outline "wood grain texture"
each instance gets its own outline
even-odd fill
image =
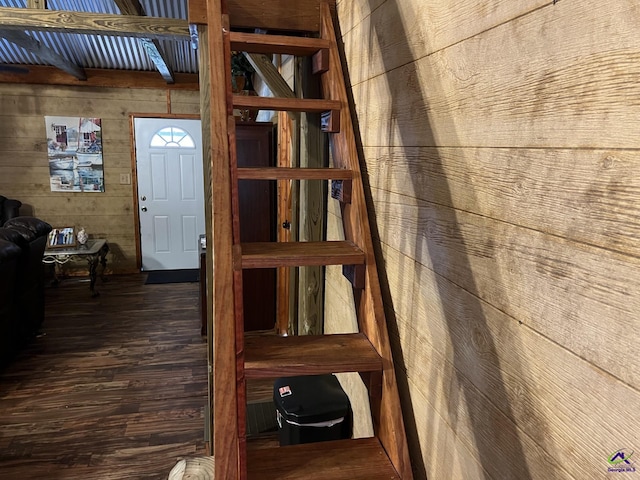
[[[324,319],[323,308],[324,286],[324,268],[320,266],[298,268],[298,300],[297,331],[299,335],[322,334]],[[323,182],[302,180],[299,184],[299,210],[300,214],[298,236],[299,241],[320,241],[325,239],[325,210],[327,185]],[[302,113],[300,117],[300,166],[305,169],[312,168],[324,167],[326,161],[324,153],[328,145],[326,137],[320,130],[320,120],[318,115]],[[306,59],[301,62],[303,74],[301,83],[303,95],[311,97],[319,96],[320,84],[319,78],[308,73],[308,66],[312,60]]]
[[[84,69],[87,76],[86,80],[80,80],[62,72],[54,67],[30,65],[28,74],[18,74],[7,72],[0,72],[0,83],[14,83],[37,84],[93,87],[108,88],[131,88],[138,89],[161,88],[176,90],[198,90],[198,79],[197,74],[175,73],[175,83],[168,84],[154,72],[150,72],[97,69]]]
[[[213,271],[213,285],[212,298],[214,302],[213,313],[213,353],[214,359],[212,375],[214,402],[213,421],[217,432],[214,436],[215,468],[215,478],[239,479],[241,471],[239,449],[241,443],[238,421],[237,386],[236,328],[234,312],[235,294],[232,260],[233,230],[230,214],[232,210],[228,124],[229,111],[227,101],[227,90],[230,86],[227,60],[230,56],[223,29],[223,19],[220,2],[207,2],[207,12],[209,32],[209,48],[207,61],[200,67],[209,69],[208,95],[210,108],[210,137],[213,185],[212,223]]]
[[[291,275],[291,268],[287,267],[277,268],[276,330],[280,335],[284,335],[295,332],[291,323],[291,303],[292,297],[290,293],[292,284],[295,280],[295,275]],[[284,112],[277,112],[277,127],[276,134],[277,144],[276,163],[278,167],[287,169],[294,167],[294,149],[295,127],[294,118]],[[290,228],[277,228],[277,242],[290,242],[294,236],[292,231],[294,227],[293,216],[294,203],[293,196],[293,182],[286,180],[279,180],[277,184],[277,225],[290,225]],[[282,71],[282,65],[278,68]]]
[[[272,168],[238,168],[238,179],[299,180],[318,180],[341,179],[351,179],[353,175],[351,171],[343,169],[319,168],[297,168],[276,167]]]
[[[407,198],[393,195],[382,198],[373,190],[381,241],[400,251],[523,323],[633,386],[640,388],[640,360],[633,353],[640,338],[634,327],[640,307],[640,279],[637,274],[639,263],[638,259],[583,245],[465,212],[450,210],[418,201],[412,206]]]
[[[274,378],[286,376],[309,375],[344,372],[380,371],[382,367],[382,360],[366,337],[361,334],[345,334],[343,335],[307,335],[283,337],[279,336],[254,336],[245,338],[245,373],[248,378]]]
[[[337,48],[337,41],[329,4],[322,3],[322,36],[331,42],[329,71],[322,75],[322,85],[324,97],[337,100],[341,105],[341,132],[332,135],[330,142],[334,162],[336,166],[350,169],[354,171],[352,203],[344,206],[342,210],[345,238],[352,240],[362,248],[366,257],[366,270],[365,287],[361,294],[357,295],[356,301],[360,331],[366,335],[383,359],[384,370],[381,391],[371,392],[372,398],[371,405],[381,407],[372,411],[372,416],[376,434],[396,469],[403,479],[413,479],[407,443],[403,417],[400,403],[382,298],[367,209],[360,170],[359,159],[340,55]]]
[[[358,107],[364,145],[521,147],[618,148],[638,148],[638,138],[633,134],[638,128],[634,99],[638,97],[640,86],[631,79],[638,77],[640,51],[635,33],[640,26],[635,3],[631,0],[616,1],[615,18],[621,20],[614,26],[610,20],[612,12],[607,6],[594,1],[545,7],[403,66],[391,70],[354,86],[354,97]],[[358,50],[353,50],[350,70],[367,69]],[[390,65],[398,53],[395,49],[384,52],[385,61]],[[585,35],[570,35],[574,31],[586,31]],[[364,42],[357,36],[358,45]]]
[[[452,207],[606,249],[635,256],[640,255],[640,246],[636,240],[640,235],[640,164],[634,151],[549,149],[520,149],[392,148],[366,147],[368,182],[378,190],[378,197],[385,196],[384,191]]]
[[[613,411],[638,408],[638,368],[626,332],[637,330],[638,253],[637,248],[637,128],[636,106],[638,41],[637,4],[623,0],[605,6],[593,1],[576,4],[544,2],[498,3],[470,0],[454,4],[355,0],[338,4],[366,159],[366,164],[388,280],[387,314],[398,326],[391,339],[402,355],[401,396],[405,410],[412,413],[408,425],[415,476],[431,478],[603,478],[605,466],[598,461],[605,445],[638,440],[633,426],[609,427]],[[340,313],[342,297],[333,295],[331,309]],[[573,460],[553,463],[567,455]]]
[[[526,446],[524,454],[532,478],[601,478],[602,472],[599,452],[603,446],[622,441],[637,442],[640,438],[637,432],[638,421],[627,419],[640,406],[640,393],[551,340],[524,325],[439,276],[431,270],[387,245],[382,249],[389,266],[388,275],[398,321],[397,341],[402,343],[407,374],[417,391],[446,418],[457,418],[458,432],[473,451],[485,452],[492,461],[484,463],[496,469],[519,468],[505,452],[514,452],[515,440],[495,448],[497,439],[517,435]],[[478,446],[475,438],[474,411],[460,416],[458,403],[448,398],[457,396],[468,399],[468,403],[496,418],[495,426],[482,432],[486,445]],[[573,458],[553,467],[537,453],[540,448],[555,453],[549,456],[564,458],[564,451]],[[447,352],[455,352],[455,366]],[[510,416],[509,421],[499,420],[504,414]],[[424,447],[430,444],[424,431]],[[434,379],[431,383],[424,383],[425,378]],[[484,398],[492,404],[483,406]]]
[[[350,241],[332,241],[328,242],[261,242],[243,243],[241,265],[236,265],[236,269],[291,267],[298,266],[348,264],[363,264],[365,256],[362,251]]]
[[[165,478],[177,459],[204,454],[203,436],[207,378],[206,343],[200,338],[197,308],[197,286],[193,284],[144,285],[146,275],[138,274],[130,276],[109,276],[109,281],[100,286],[101,295],[97,300],[86,295],[87,282],[71,280],[63,282],[59,288],[45,288],[46,314],[41,334],[0,375],[0,450],[0,475],[4,478],[64,478],[70,480],[93,478],[107,479],[126,478],[153,479]]]
[[[227,3],[232,27],[257,28],[269,30],[292,30],[314,32],[319,32],[319,0],[304,0],[296,4],[296,9],[292,11],[290,3],[280,0],[266,4],[257,0],[244,1],[236,0],[231,0]],[[203,24],[207,22],[206,9],[206,0],[189,0],[189,23]]]
[[[412,62],[497,27],[514,19],[531,13],[550,4],[544,0],[535,0],[531,2],[510,2],[496,3],[489,0],[470,0],[456,4],[433,2],[419,4],[412,2],[393,3],[368,0],[356,0],[352,2],[343,2],[338,9],[338,13],[350,65],[362,62],[362,67],[350,70],[352,83],[356,84],[408,63]],[[362,61],[355,57],[356,53],[362,56]]]
[[[270,91],[273,97],[294,98],[295,94],[284,78],[282,77],[273,63],[270,55],[251,53],[244,53],[245,57],[253,67],[256,72]]]
[[[286,54],[298,56],[305,56],[312,55],[320,50],[328,48],[328,42],[322,39],[306,37],[275,35],[268,34],[268,35],[239,32],[231,32],[231,46],[232,50],[252,53],[269,54]]]
[[[280,0],[267,3],[260,0],[228,0],[228,4],[231,26],[235,27],[256,28],[280,31],[298,31],[319,32],[320,13],[319,6],[320,0],[298,0],[294,9],[288,0]]]
[[[332,100],[311,99],[285,98],[251,96],[233,95],[233,106],[237,108],[250,108],[268,110],[295,112],[321,112],[340,108],[340,103]]]
[[[204,197],[205,227],[206,245],[213,245],[213,192],[214,188],[211,139],[209,133],[211,129],[211,106],[210,71],[206,68],[199,68],[199,84],[202,86],[198,98],[200,103],[202,138]],[[206,277],[205,281],[206,301],[207,361],[208,368],[212,368],[214,363],[213,343],[214,339],[213,330],[214,293],[213,282],[213,256],[210,248],[206,253]],[[209,375],[207,392],[208,398],[209,416],[206,420],[208,428],[208,436],[209,454],[215,455],[213,439],[215,431],[215,426],[213,421],[214,403],[213,381]],[[203,42],[198,50],[198,57],[199,65],[206,65],[209,57],[208,26],[199,24],[198,29],[199,39]]]
[[[156,18],[125,15],[101,14],[92,12],[68,11],[2,7],[0,11],[0,28],[10,30],[22,31],[27,30],[41,30],[53,32],[91,34],[107,34],[111,36],[120,36],[150,38],[173,38],[177,40],[183,40],[190,35],[186,20],[169,18],[160,19]]]
[[[375,438],[366,439],[326,442],[285,447],[272,449],[264,448],[250,449],[249,454],[249,464],[248,479],[253,480],[294,480],[302,478],[312,480],[350,480],[358,478],[376,480],[397,480],[401,478],[389,462],[383,449]]]

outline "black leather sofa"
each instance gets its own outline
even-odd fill
[[[14,356],[38,331],[44,319],[44,288],[45,278],[42,260],[47,242],[48,234],[52,228],[48,223],[33,217],[18,216],[7,220],[0,230],[0,367],[6,366]]]
[[[20,201],[14,199],[10,199],[0,195],[0,226],[3,226],[5,222],[11,219],[20,215],[19,210],[22,205]]]

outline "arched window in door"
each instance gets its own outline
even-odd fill
[[[176,127],[164,127],[153,135],[150,143],[150,147],[163,148],[167,147],[172,148],[195,148],[195,143],[191,136],[187,132],[180,128]]]

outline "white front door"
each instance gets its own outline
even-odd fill
[[[134,118],[136,160],[142,267],[143,271],[156,270],[189,269],[198,267],[198,236],[205,233],[204,210],[204,196],[201,127],[201,120]]]

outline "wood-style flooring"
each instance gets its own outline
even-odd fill
[[[99,298],[91,298],[87,282],[74,279],[65,280],[58,288],[48,287],[46,291],[46,316],[41,335],[0,374],[0,479],[83,479],[165,479],[179,458],[205,454],[204,433],[204,409],[207,399],[207,369],[206,340],[201,337],[198,307],[198,285],[194,283],[144,285],[145,274],[126,276],[110,276],[104,284],[98,279]]]

